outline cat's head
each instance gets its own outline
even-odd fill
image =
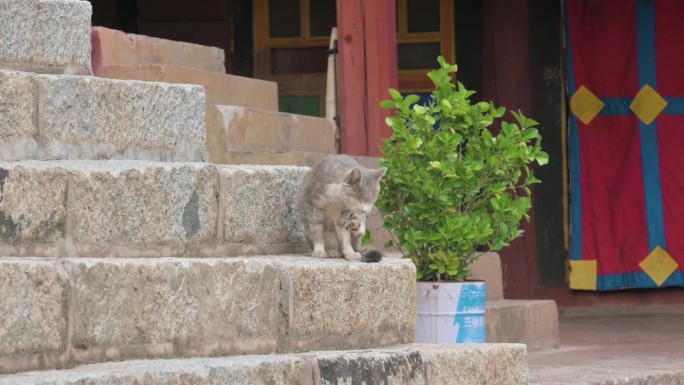
[[[373,169],[353,168],[344,175],[344,183],[348,192],[348,198],[345,204],[347,209],[356,211],[364,214],[369,212],[377,200],[380,188],[380,181],[386,172],[387,168]]]

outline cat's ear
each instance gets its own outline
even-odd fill
[[[377,169],[372,170],[371,173],[374,179],[379,180],[384,176],[388,168],[384,167],[383,168]]]
[[[345,182],[351,185],[358,184],[361,180],[361,172],[358,168],[354,168],[352,169],[346,173],[345,178]]]

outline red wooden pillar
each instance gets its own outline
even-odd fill
[[[368,143],[368,156],[381,156],[380,147],[383,140],[391,136],[391,128],[385,124],[385,120],[390,114],[390,110],[380,109],[379,105],[382,100],[389,98],[388,88],[398,88],[398,82],[396,10],[396,0],[365,0],[365,26],[366,48],[367,133]]]
[[[365,109],[367,104],[365,90],[365,75],[364,20],[363,16],[364,8],[364,0],[337,0],[337,11],[338,45],[339,52],[338,61],[338,103],[340,122],[341,153],[353,155],[367,155],[368,151],[367,143],[366,118]]]
[[[395,0],[337,0],[338,41],[339,55],[338,66],[339,88],[338,92],[340,123],[341,147],[343,154],[380,156],[379,147],[382,139],[389,136],[390,132],[384,121],[389,112],[379,108],[379,102],[387,97],[387,89],[391,87],[396,88],[398,83],[396,49],[396,15]]]

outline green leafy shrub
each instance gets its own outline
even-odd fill
[[[476,92],[468,90],[460,83],[454,84],[451,74],[456,71],[456,66],[446,63],[443,57],[438,57],[440,68],[427,74],[435,85],[431,101],[425,106],[416,104],[420,98],[416,95],[402,96],[397,90],[389,89],[392,100],[384,100],[380,107],[396,109],[394,116],[388,118],[387,123],[392,129],[392,136],[383,143],[381,165],[387,168],[377,206],[383,214],[386,228],[395,235],[394,241],[416,265],[418,281],[464,281],[470,274],[469,267],[485,250],[498,251],[523,233],[519,225],[523,217],[529,220],[528,212],[531,206],[529,185],[541,182],[534,177],[530,164],[535,161],[540,165],[548,163],[548,154],[542,151],[540,134],[535,127],[539,123],[518,113],[511,112],[517,123],[502,121],[505,109],[486,102],[471,104],[470,97]],[[496,121],[500,121],[500,132],[495,136],[490,128]]]

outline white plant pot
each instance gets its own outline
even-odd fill
[[[414,342],[419,343],[486,343],[485,315],[486,283],[479,281],[471,282],[417,282],[417,318]]]

